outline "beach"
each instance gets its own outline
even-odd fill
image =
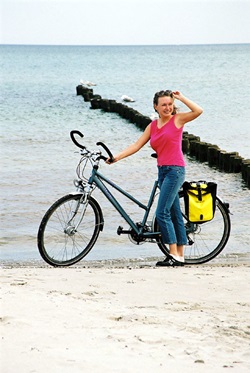
[[[54,268],[40,263],[6,264],[1,267],[1,371],[6,373],[75,372],[107,372],[111,373],[150,372],[223,372],[227,371],[242,372],[249,372],[250,366],[250,306],[249,297],[250,261],[211,263],[195,266],[187,266],[176,268],[156,268],[154,262],[127,261],[110,262],[81,262],[74,267]]]
[[[120,373],[203,372],[250,372],[249,270],[250,264],[249,251],[249,190],[242,180],[241,173],[225,173],[185,156],[187,167],[186,179],[212,181],[218,183],[218,196],[230,205],[232,227],[229,241],[222,253],[208,264],[178,268],[155,268],[155,262],[160,248],[150,243],[134,246],[126,236],[117,236],[117,227],[125,223],[105,198],[96,190],[94,195],[103,210],[105,226],[87,259],[70,268],[52,268],[42,262],[37,247],[37,232],[44,214],[57,199],[76,190],[73,185],[80,156],[69,136],[71,130],[79,130],[84,134],[83,145],[92,150],[97,150],[96,142],[103,141],[115,154],[141,136],[141,130],[117,114],[90,109],[90,104],[77,95],[75,89],[81,78],[95,82],[94,93],[119,102],[124,94],[136,100],[129,106],[146,116],[153,114],[152,96],[161,89],[179,89],[204,108],[204,114],[185,128],[188,132],[200,137],[201,141],[213,143],[228,152],[238,152],[245,159],[249,158],[249,126],[239,125],[249,122],[248,92],[249,44],[215,45],[138,46],[72,46],[2,45],[2,84],[1,129],[1,192],[2,236],[0,242],[1,277],[0,314],[1,328],[0,373],[63,373],[94,372]],[[140,152],[113,167],[101,163],[100,171],[143,203],[147,203],[158,170],[150,146],[145,146]],[[142,214],[126,199],[120,198],[122,205],[135,221],[142,222]],[[241,112],[239,123],[239,110],[232,110],[232,102]]]

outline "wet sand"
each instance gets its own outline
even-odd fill
[[[236,372],[248,372],[250,368],[250,300],[249,296],[250,262],[214,264],[176,268],[159,268],[148,262],[122,262],[82,262],[78,266],[67,268],[54,268],[38,263],[19,265],[5,264],[1,270],[1,371],[6,373],[51,372],[107,372],[111,373],[150,372],[225,372],[227,367]]]

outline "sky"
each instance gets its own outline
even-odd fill
[[[250,43],[250,0],[0,0],[0,44],[71,45],[157,45]]]

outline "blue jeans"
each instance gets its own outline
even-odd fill
[[[160,189],[160,193],[156,213],[156,218],[159,225],[162,236],[163,243],[168,244],[186,245],[187,243],[186,231],[185,230],[183,218],[181,212],[179,199],[178,192],[183,183],[185,179],[185,168],[178,166],[158,166],[158,181]]]

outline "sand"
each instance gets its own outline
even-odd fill
[[[83,265],[67,268],[53,268],[45,265],[5,266],[1,267],[1,373],[40,373],[117,372],[121,373],[196,372],[250,372],[250,295],[249,291],[250,271],[250,263],[212,264],[174,268],[157,268],[153,264],[139,265],[126,263],[117,265]]]

